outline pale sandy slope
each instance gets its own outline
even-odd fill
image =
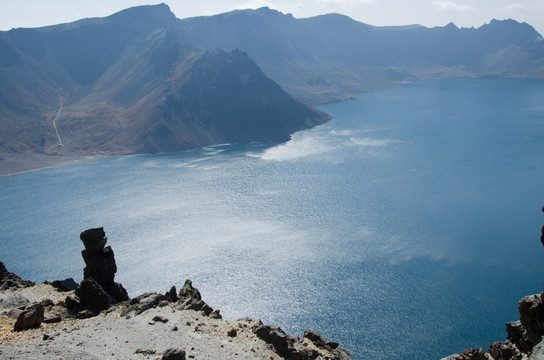
[[[137,316],[131,315],[127,318],[120,316],[121,308],[87,320],[68,320],[55,324],[42,324],[41,328],[22,332],[12,332],[14,321],[4,313],[19,303],[24,303],[26,298],[33,302],[48,298],[56,303],[62,301],[68,293],[58,293],[51,286],[42,284],[29,288],[0,294],[0,359],[157,359],[169,348],[180,348],[186,351],[188,359],[282,359],[273,350],[271,346],[255,336],[250,328],[259,322],[246,319],[231,321],[213,319],[193,310],[176,310],[170,304],[164,307],[151,309]],[[156,316],[161,316],[169,320],[165,323],[151,320]],[[318,349],[308,339],[302,339],[310,349]],[[237,330],[237,336],[228,336],[227,332],[233,328]],[[323,353],[322,360],[328,355]]]

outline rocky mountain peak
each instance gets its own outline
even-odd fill
[[[139,23],[146,22],[164,26],[173,24],[176,20],[176,16],[171,11],[168,5],[163,3],[155,5],[146,5],[129,8],[118,12],[106,18],[113,21],[125,21]]]

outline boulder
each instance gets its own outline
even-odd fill
[[[161,315],[157,315],[153,317],[152,321],[157,322],[166,323],[170,320],[169,319]]]
[[[111,296],[117,301],[115,302],[120,302],[125,301],[130,299],[126,290],[122,285],[123,284],[112,282],[114,283],[106,284],[101,284],[102,288]]]
[[[501,341],[493,343],[489,348],[489,353],[494,360],[522,360],[523,356],[517,347],[509,341]]]
[[[200,293],[198,289],[192,286],[192,280],[186,280],[184,284],[179,293],[178,300],[176,306],[176,308],[180,309],[200,311],[207,316],[211,316],[212,318],[221,319],[222,317],[220,314],[219,310],[215,310],[204,301],[203,301]]]
[[[66,278],[68,279],[60,280],[55,280],[51,282],[45,281],[44,283],[48,284],[52,286],[58,290],[58,291],[65,292],[71,291],[76,289],[80,285],[72,278]]]
[[[219,309],[215,309],[215,311],[214,309],[210,315],[211,318],[216,319],[222,319],[222,314],[221,316],[220,311]]]
[[[304,333],[303,337],[308,339],[313,342],[316,347],[320,348],[324,348],[328,347],[327,342],[321,335],[316,332],[310,330],[306,330]]]
[[[186,358],[186,353],[184,350],[177,348],[170,348],[165,351],[161,359],[164,360],[185,360]]]
[[[295,360],[312,360],[318,358],[320,354],[316,351],[303,346],[300,342],[288,335],[280,328],[276,326],[264,325],[262,324],[253,328],[253,331],[259,338],[272,345],[274,349],[280,356]]]
[[[8,271],[7,270],[4,263],[0,261],[0,291],[4,291],[9,289],[13,289],[29,287],[36,284],[33,282],[21,279],[20,277]]]
[[[186,303],[185,309],[193,310],[198,311],[202,309],[205,304],[205,302],[201,300],[197,299],[190,299],[190,301]]]
[[[88,229],[84,231],[80,235],[80,239],[83,241],[85,249],[89,252],[94,253],[101,253],[103,250],[107,241],[103,227],[99,228]]]
[[[44,309],[43,305],[39,304],[33,304],[25,309],[18,317],[14,325],[14,331],[20,331],[40,327],[40,326],[44,319]]]
[[[508,334],[507,338],[509,342],[513,344],[522,352],[527,353],[531,351],[532,347],[528,341],[527,333],[520,321],[516,321],[514,322],[510,322],[505,324],[507,333]]]
[[[84,310],[84,308],[82,304],[76,299],[70,296],[67,296],[64,302],[66,308],[70,313],[75,314],[79,313],[79,312]]]
[[[81,303],[95,312],[98,313],[103,310],[107,310],[111,306],[118,302],[111,296],[110,296],[94,278],[90,277],[83,280],[80,285],[75,292],[79,298]]]
[[[41,301],[40,300],[40,304],[41,304],[45,307],[51,307],[55,305],[53,301],[50,299],[45,299]]]
[[[135,352],[135,354],[149,355],[153,355],[156,354],[156,351],[154,350],[138,348]]]
[[[544,305],[542,302],[542,294],[537,294],[528,296],[527,296],[520,300],[518,305],[520,316],[520,321],[527,334],[527,342],[531,348],[531,349],[541,341],[544,334]]]
[[[180,289],[179,296],[180,299],[188,299],[186,298],[201,300],[202,298],[200,293],[198,289],[197,289],[192,286],[192,281],[188,279],[187,279],[184,284],[182,288]]]
[[[169,300],[171,302],[175,302],[179,300],[178,296],[177,295],[177,291],[175,286],[172,286],[169,291],[165,293],[165,295]]]
[[[149,292],[141,295],[131,300],[130,304],[122,311],[121,315],[126,317],[129,313],[133,312],[138,315],[149,309],[157,307],[161,301],[168,300],[168,298],[164,295],[156,293]]]
[[[326,350],[331,353],[331,358],[337,360],[348,359],[352,359],[351,355],[344,349],[339,347],[339,344],[336,342],[331,342],[326,340],[318,333],[307,329],[304,333],[303,337],[309,340],[318,348]]]

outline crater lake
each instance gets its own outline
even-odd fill
[[[10,271],[35,282],[73,277],[79,282],[83,276],[81,231],[103,226],[117,258],[117,278],[133,297],[147,291],[166,292],[173,284],[180,288],[189,277],[208,303],[229,319],[252,317],[279,326],[295,337],[310,328],[348,349],[355,359],[436,359],[472,347],[486,349],[493,342],[506,339],[505,322],[518,320],[517,303],[524,296],[541,292],[544,279],[544,249],[540,241],[544,200],[544,80],[491,78],[418,81],[395,89],[358,95],[354,100],[319,106],[334,119],[321,126],[294,134],[288,143],[225,144],[176,153],[109,157],[73,165],[0,177],[0,259]]]

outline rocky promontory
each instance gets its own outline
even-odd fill
[[[199,291],[190,280],[185,280],[179,291],[173,286],[163,294],[148,292],[131,299],[122,285],[113,281],[117,271],[113,250],[106,245],[107,239],[103,228],[85,230],[80,237],[85,247],[82,254],[86,264],[83,281],[79,285],[72,279],[58,280],[37,285],[22,279],[6,270],[4,264],[0,262],[0,358],[11,359],[76,359],[159,359],[338,359],[352,359],[349,353],[337,343],[326,340],[316,332],[307,330],[301,338],[288,335],[280,327],[264,324],[259,320],[244,318],[233,321],[223,320],[219,309],[214,309],[204,301]]]

